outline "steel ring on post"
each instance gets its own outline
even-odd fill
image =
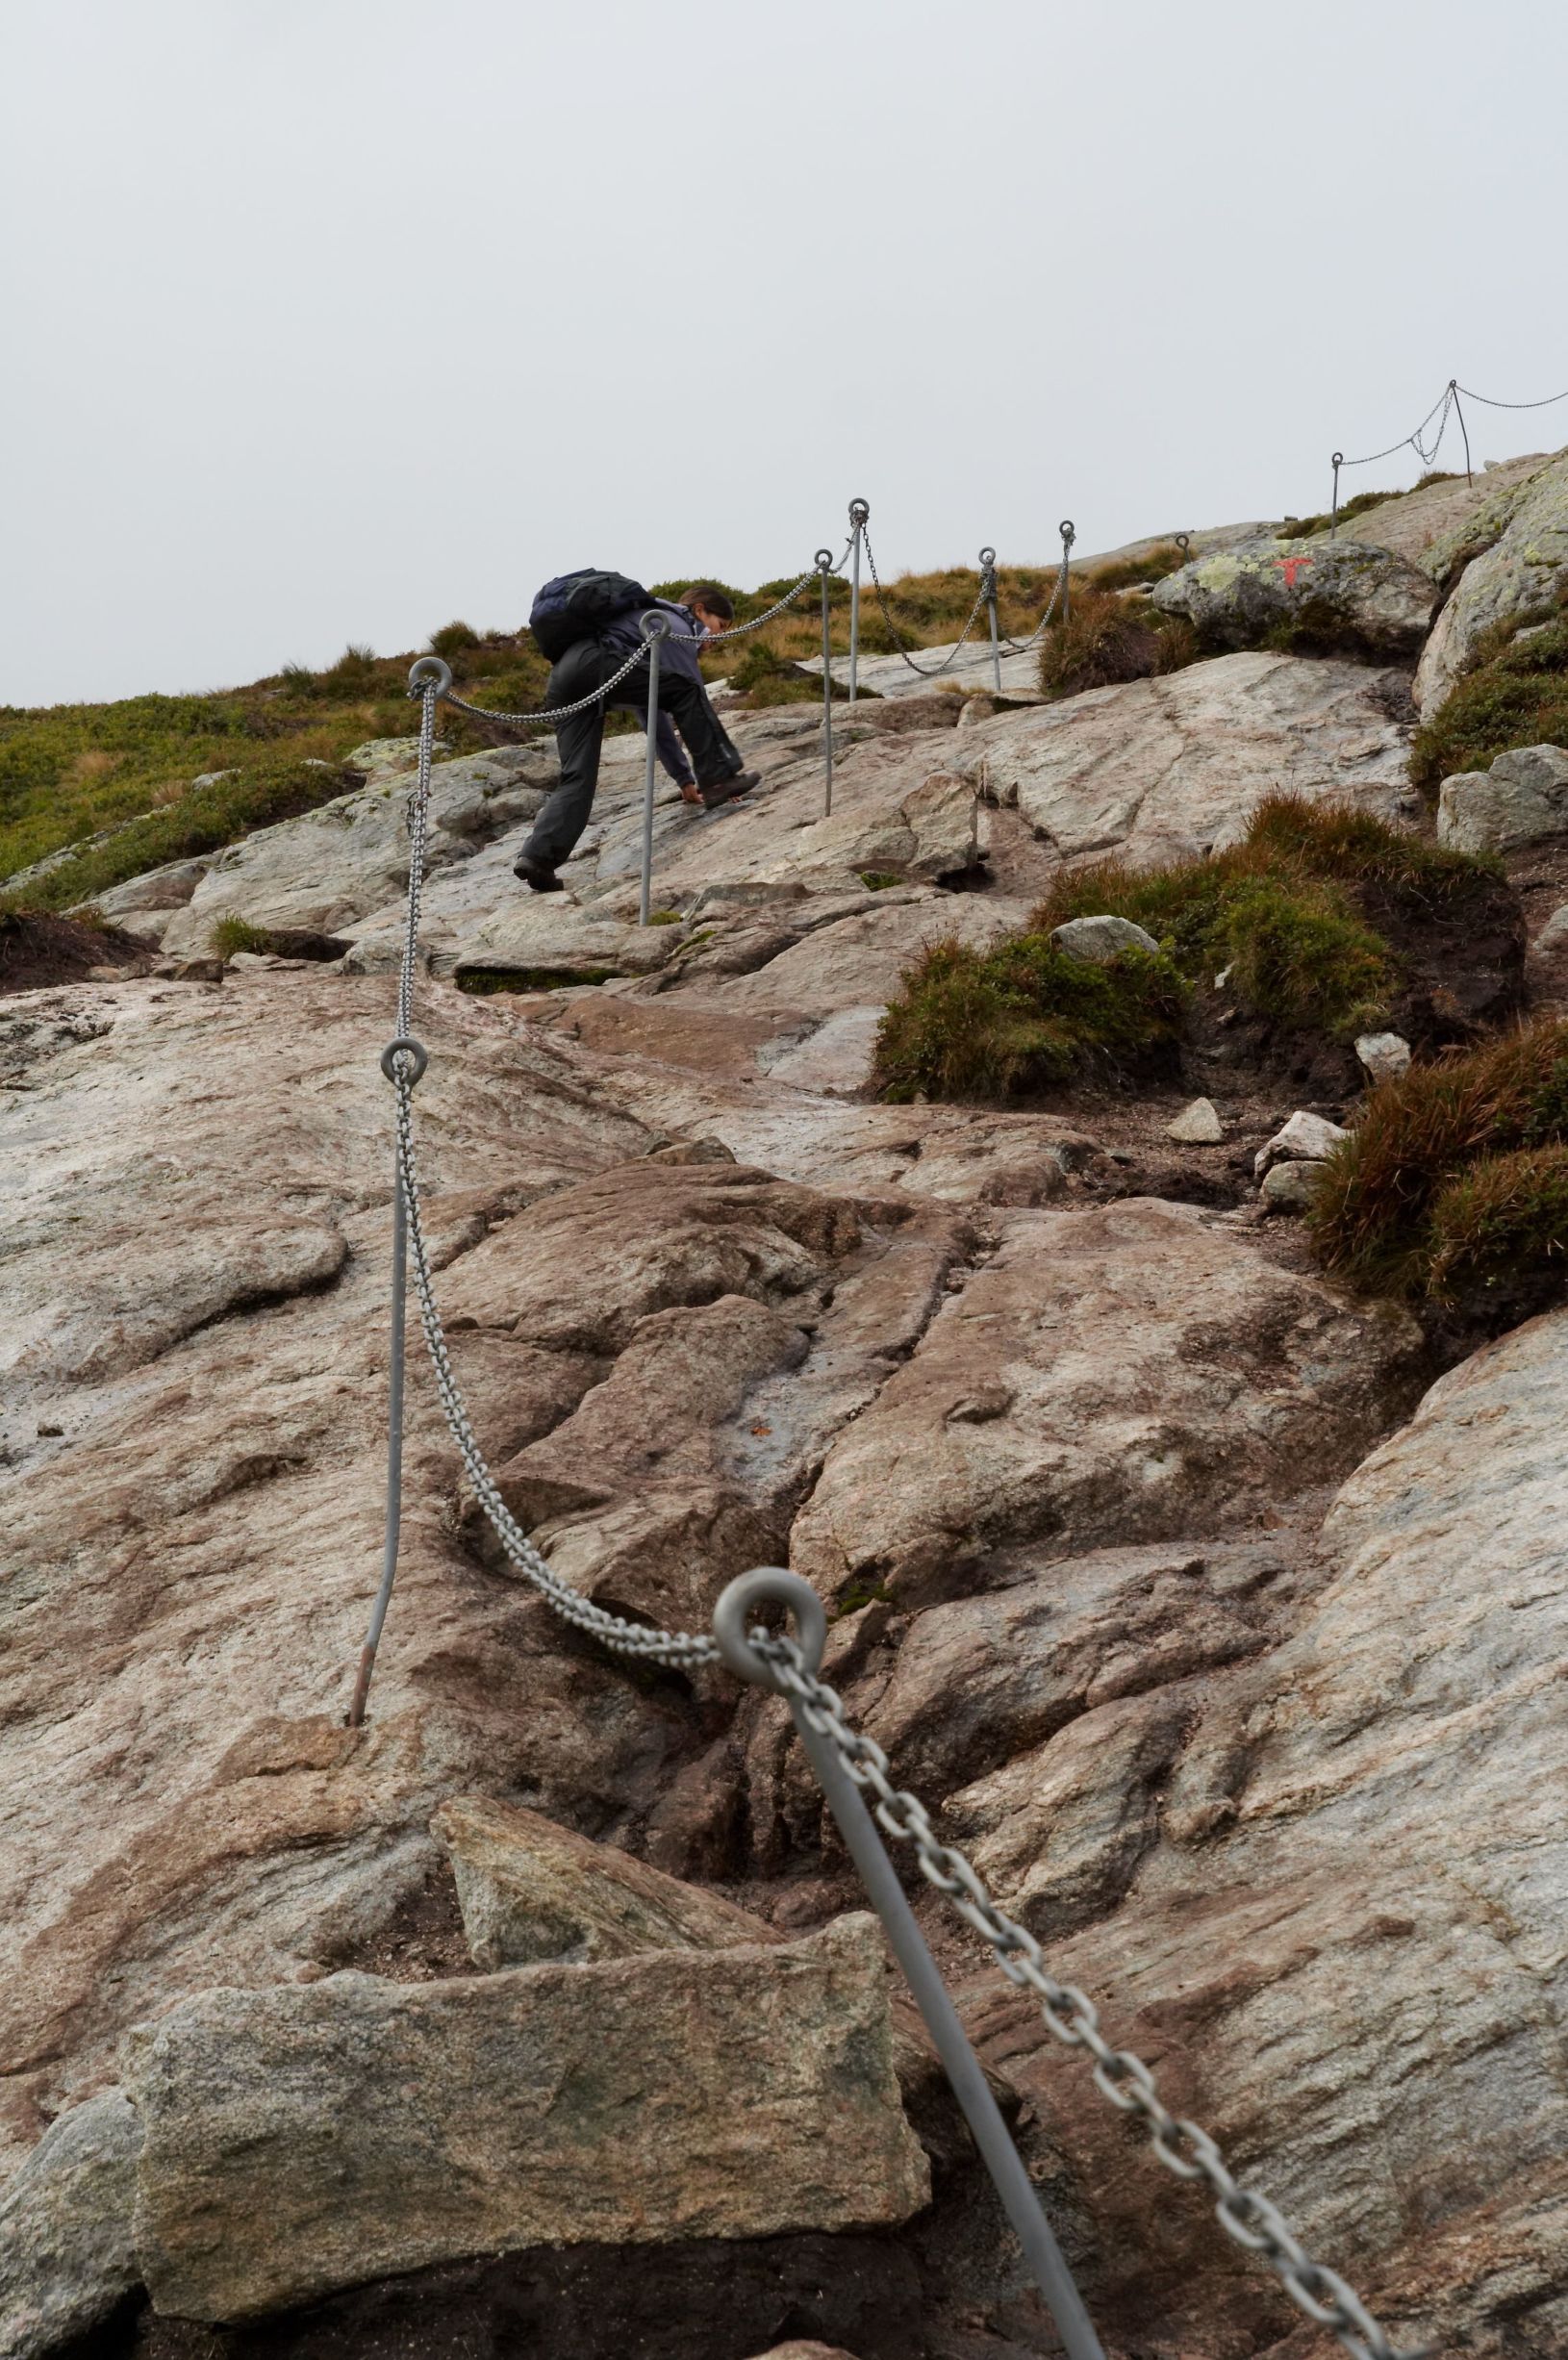
[[[446,696],[452,686],[452,674],[449,667],[438,656],[428,655],[416,660],[410,671],[408,692],[411,698],[417,697],[427,688],[434,685],[438,698]]]
[[[826,576],[834,571],[835,562],[832,550],[820,548],[816,554],[814,563],[817,570]]]
[[[1179,532],[1173,536],[1174,542],[1182,554],[1183,563],[1187,562],[1190,556],[1190,546],[1191,537],[1189,533]]]
[[[869,503],[866,499],[857,497],[849,502],[847,512],[852,527],[861,528],[869,521]]]
[[[780,1685],[774,1671],[753,1650],[748,1639],[757,1608],[773,1603],[788,1608],[795,1625],[794,1636],[808,1674],[815,1676],[820,1668],[827,1631],[826,1611],[819,1595],[805,1580],[784,1568],[756,1567],[728,1583],[714,1609],[713,1629],[722,1662],[744,1682],[777,1690]]]
[[[664,640],[670,636],[670,622],[668,617],[654,610],[650,610],[640,616],[640,626],[646,641]]]
[[[1075,540],[1075,527],[1072,520],[1063,520],[1059,524],[1059,533],[1064,542],[1070,545]]]
[[[979,563],[982,569],[988,570],[995,566],[997,554],[996,549],[989,546],[981,547],[978,553]]]
[[[1337,450],[1331,454],[1331,464],[1336,469],[1344,465],[1344,454]]]
[[[413,1071],[406,1076],[409,1088],[415,1086],[422,1077],[428,1064],[428,1053],[422,1044],[412,1036],[398,1036],[387,1045],[380,1056],[380,1067],[388,1080],[395,1084],[400,1078],[398,1061],[407,1055],[414,1059]]]

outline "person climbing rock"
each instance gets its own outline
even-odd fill
[[[618,611],[596,621],[591,635],[577,638],[552,663],[545,706],[573,704],[609,679],[644,642],[640,617],[650,610],[664,614],[670,625],[662,650],[657,713],[651,717],[660,759],[689,804],[712,811],[759,784],[759,773],[748,771],[711,706],[697,661],[704,638],[733,622],[733,603],[714,584],[695,584],[675,603],[647,596],[628,582],[636,596]],[[608,698],[564,720],[556,729],[561,781],[540,812],[513,872],[536,893],[562,890],[557,870],[568,859],[588,823],[596,789],[606,708],[631,710],[647,721],[647,668],[638,667]],[[587,575],[587,583],[620,579]],[[559,585],[547,585],[543,599]]]

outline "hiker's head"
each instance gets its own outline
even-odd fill
[[[709,583],[699,583],[689,588],[682,596],[680,602],[689,608],[709,631],[719,631],[727,628],[734,621],[734,606],[728,596],[716,585]]]

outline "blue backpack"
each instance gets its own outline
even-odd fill
[[[652,604],[650,594],[638,582],[614,571],[587,569],[547,581],[535,596],[528,624],[543,654],[554,664],[574,643],[594,637],[606,622],[635,607]]]

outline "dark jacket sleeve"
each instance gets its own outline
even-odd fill
[[[656,743],[659,759],[668,774],[681,787],[695,783],[695,774],[687,758],[674,725],[669,714],[661,710],[656,716]]]

